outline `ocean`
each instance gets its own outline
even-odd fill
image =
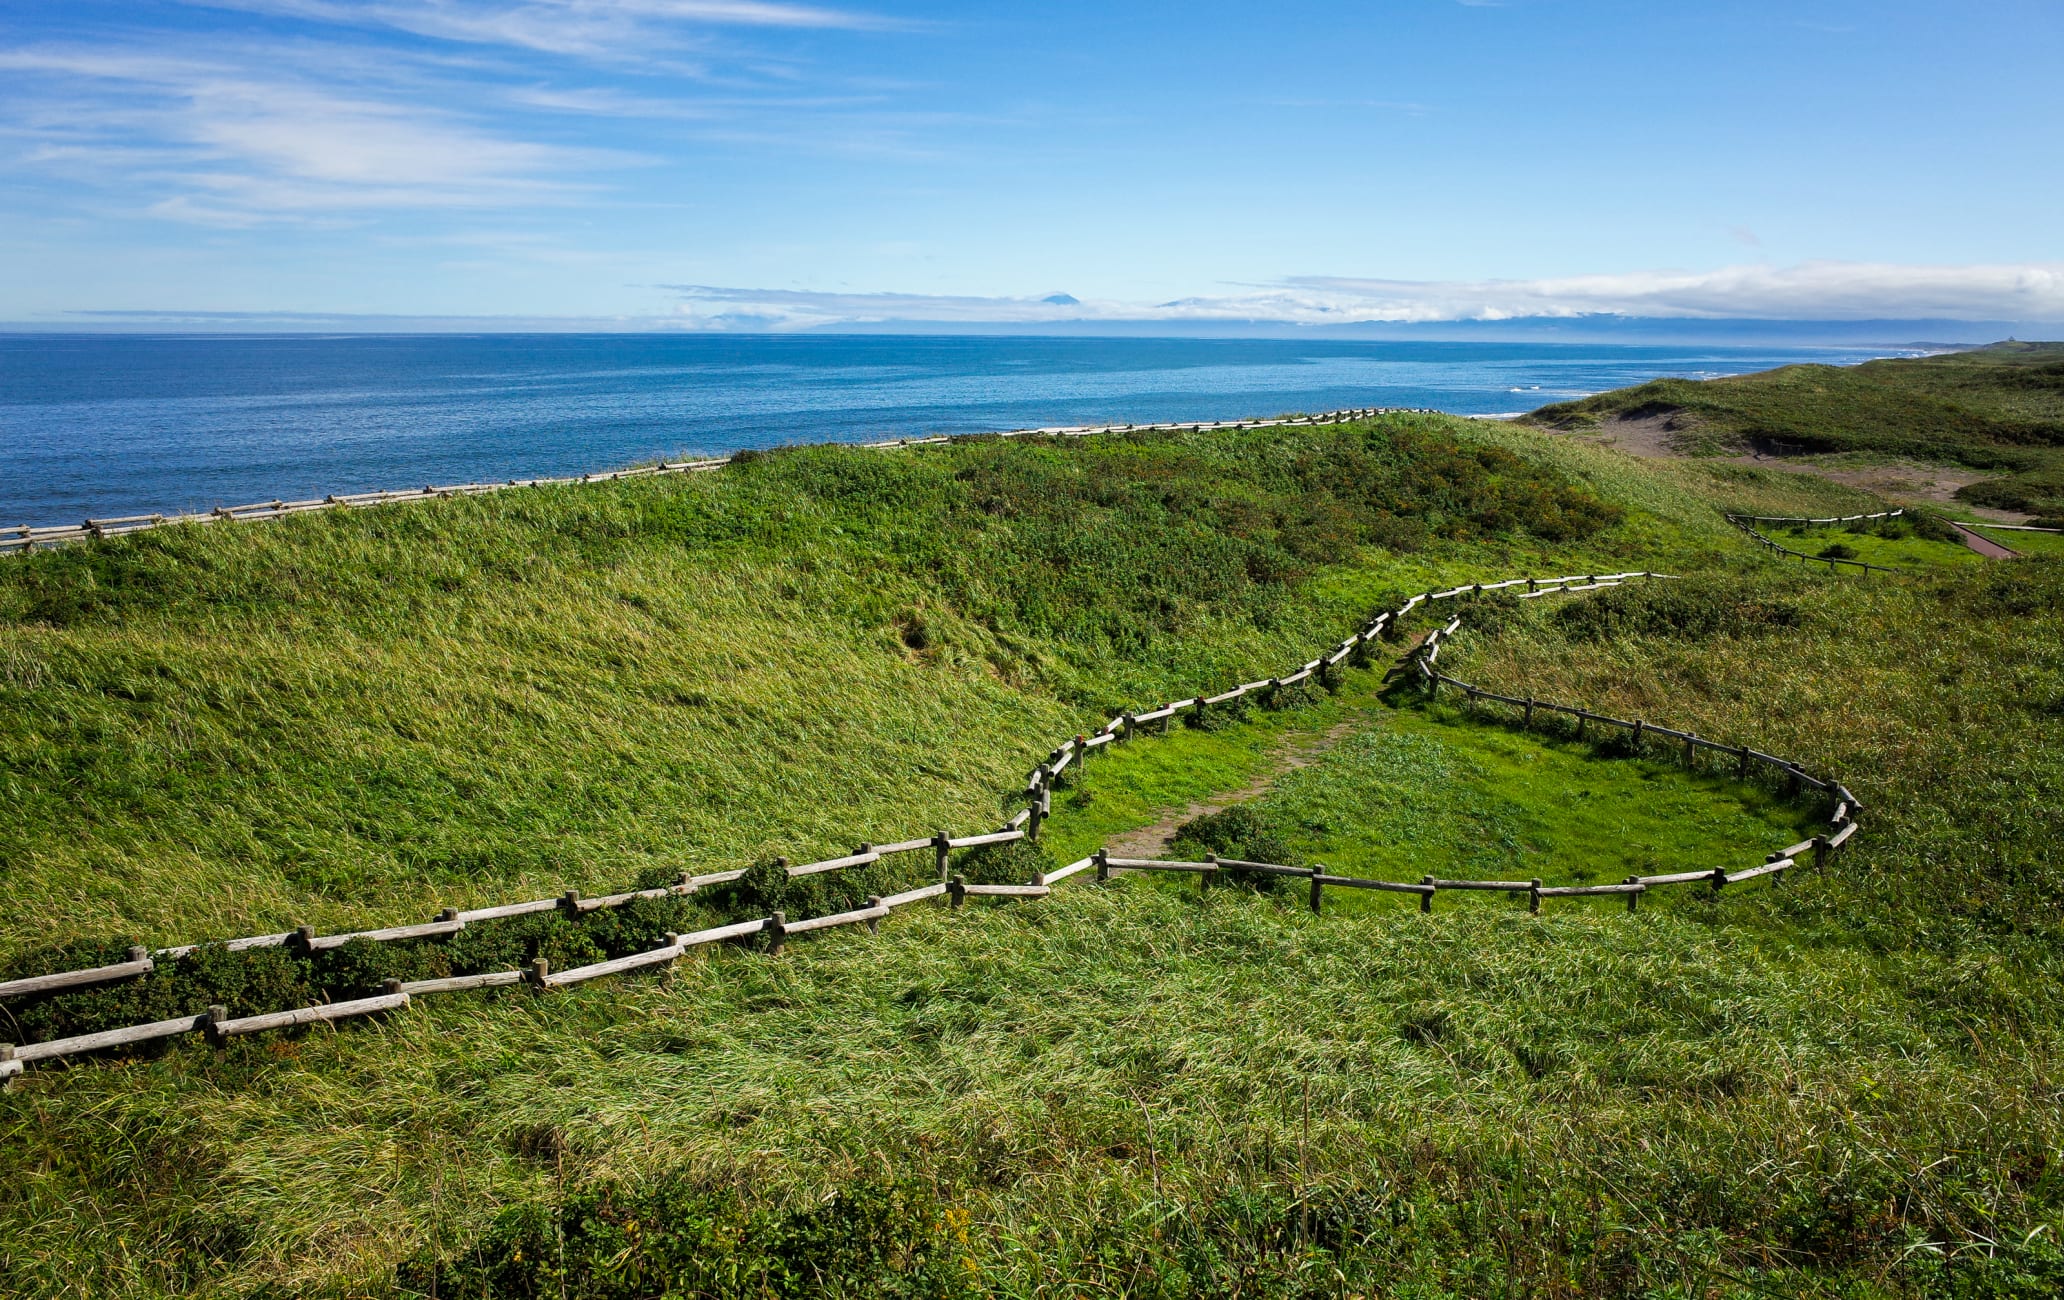
[[[1352,406],[1430,407],[1468,415],[1504,414],[1662,376],[1708,378],[1801,361],[1851,363],[1884,353],[1844,349],[1443,342],[776,335],[550,335],[268,336],[0,335],[0,525],[77,523],[83,517],[194,510],[278,498],[597,471],[641,461],[795,444],[1087,423],[1250,418]]]

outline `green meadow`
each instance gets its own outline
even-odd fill
[[[1442,895],[1434,906],[1332,890],[1314,917],[1301,889],[1078,874],[1044,900],[903,909],[882,925],[794,938],[778,958],[745,944],[701,950],[665,970],[562,990],[431,997],[384,1019],[36,1067],[0,1093],[0,1294],[31,1296],[1239,1296],[2012,1297],[2064,1289],[2064,1108],[2059,1101],[2064,563],[1972,563],[1916,536],[1825,534],[1913,570],[1860,581],[1769,556],[1720,515],[1869,511],[1876,498],[1803,475],[1707,460],[1639,461],[1545,429],[1399,415],[1348,426],[758,454],[716,472],[139,535],[0,564],[0,978],[59,969],[126,946],[401,923],[464,907],[752,867],[741,887],[644,913],[490,930],[324,961],[203,951],[129,985],[0,1006],[0,1037],[20,1041],[152,1010],[344,995],[388,974],[639,950],[658,932],[765,906],[772,860],[1002,823],[1032,763],[1112,715],[1285,672],[1409,594],[1468,580],[1645,569],[1679,576],[1566,598],[1468,601],[1440,667],[1466,680],[1753,745],[1841,777],[1865,803],[1864,830],[1824,872],[1619,901]],[[965,855],[967,873],[1039,870],[1166,817],[1184,822],[1174,853],[1254,846],[1346,874],[1612,881],[1640,871],[1747,867],[1811,829],[1825,808],[1724,770],[1484,709],[1389,676],[1402,644],[1332,684],[1099,751],[1061,787],[1037,851]],[[796,902],[926,879],[923,853]]]
[[[1582,432],[1613,418],[1660,419],[1685,451],[1710,453],[1755,449],[1783,455],[1890,457],[1966,466],[1998,474],[1958,490],[1958,498],[1972,504],[2053,517],[2064,516],[2064,344],[2007,342],[1980,349],[1917,358],[1878,360],[1854,366],[1798,365],[1706,382],[1666,379],[1543,408],[1528,418],[1545,427]]]

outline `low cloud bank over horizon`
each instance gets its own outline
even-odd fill
[[[1916,266],[1820,261],[1791,267],[1739,266],[1704,272],[1645,272],[1470,282],[1418,281],[1311,275],[1154,303],[1078,298],[1064,291],[1018,297],[877,292],[836,292],[682,284],[649,286],[675,298],[671,311],[611,316],[432,314],[155,308],[75,310],[16,325],[38,327],[197,329],[321,327],[368,331],[451,330],[798,332],[913,326],[929,332],[1095,332],[1100,325],[1132,334],[1157,324],[1192,332],[1214,328],[1484,325],[1533,322],[1679,322],[1689,325],[1900,323],[2043,326],[2064,333],[2064,264]]]
[[[2064,321],[2064,263],[1957,267],[1815,261],[1791,267],[1737,266],[1706,272],[1645,272],[1469,282],[1414,281],[1332,276],[1294,276],[1280,282],[1150,304],[1076,298],[1064,292],[1018,298],[758,289],[697,285],[659,285],[681,296],[680,323],[701,328],[787,330],[895,322],[1038,325],[1080,321],[1263,322],[1298,325],[1399,324],[1619,317],[1651,319],[1848,321],[1888,320]]]

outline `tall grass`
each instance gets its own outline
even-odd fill
[[[1724,618],[1664,588],[1482,618],[1442,655],[1464,677],[1744,741],[1840,774],[1870,805],[1857,847],[1829,874],[1642,909],[1445,899],[1433,915],[1138,881],[1068,884],[1042,903],[902,913],[877,936],[838,932],[765,956],[716,950],[660,973],[555,993],[433,999],[385,1022],[33,1072],[0,1097],[0,1291],[45,1295],[642,1295],[688,1266],[705,1294],[1241,1295],[2047,1295],[2064,1279],[2064,1124],[2058,1104],[2058,719],[2064,716],[2064,579],[2039,560],[1866,585],[1783,571],[1731,537],[1715,507],[1825,512],[1850,492],[1727,466],[1647,466],[1538,432],[1405,420],[1346,430],[1038,445],[961,444],[906,459],[839,450],[770,456],[719,475],[137,538],[0,570],[0,865],[14,903],[0,936],[17,969],[78,943],[211,937],[305,920],[328,929],[520,894],[628,886],[644,871],[730,865],[989,819],[1051,740],[1118,709],[1277,671],[1400,593],[1484,572],[1640,567],[1713,574]],[[1762,794],[1391,699],[1367,673],[1302,708],[1105,752],[1057,800],[1056,853],[1265,774],[1279,739],[1349,733],[1264,798],[1292,852],[1498,871],[1560,854],[1573,874],[1621,844],[1700,860],[1791,815]]]

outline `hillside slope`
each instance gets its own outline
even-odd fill
[[[2009,473],[1962,489],[1962,500],[2036,514],[2064,514],[2064,343],[2005,343],[1982,349],[1913,359],[1880,360],[1850,367],[1802,365],[1702,382],[1667,379],[1542,408],[1528,418],[1535,424],[1565,430],[1590,430],[1613,421],[1656,419],[1687,449],[1749,448],[1776,455],[1852,452],[1875,453]]]
[[[2040,560],[1854,585],[1772,567],[1718,512],[1823,513],[1869,506],[1859,493],[1797,475],[1717,462],[1641,462],[1534,430],[1397,416],[1345,428],[1007,444],[978,438],[915,454],[819,448],[746,460],[718,474],[143,536],[0,565],[0,874],[15,905],[0,925],[7,974],[52,969],[76,955],[311,923],[330,931],[575,888],[590,892],[992,819],[1046,745],[1119,710],[1275,673],[1405,592],[1513,571],[1671,570],[1684,582],[1534,604],[1483,602],[1441,661],[1466,677],[1765,748],[1841,774],[1871,808],[1866,835],[1825,875],[1622,909],[1470,899],[1427,915],[1385,897],[1312,916],[1294,895],[1077,879],[1041,902],[898,914],[874,938],[851,930],[559,992],[427,1000],[390,1020],[35,1070],[0,1095],[0,1290],[16,1295],[573,1295],[800,1294],[2019,1295],[2064,1283],[2064,1124],[2058,1104],[2060,758],[2052,737],[2064,709],[2064,565]],[[1288,854],[1466,876],[1649,860],[1705,869],[1744,835],[1789,838],[1775,794],[1543,733],[1521,734],[1384,684],[1380,664],[1294,706],[1110,751],[1060,796],[1046,842],[1061,855],[1264,773],[1285,736],[1316,756],[1253,806]]]

